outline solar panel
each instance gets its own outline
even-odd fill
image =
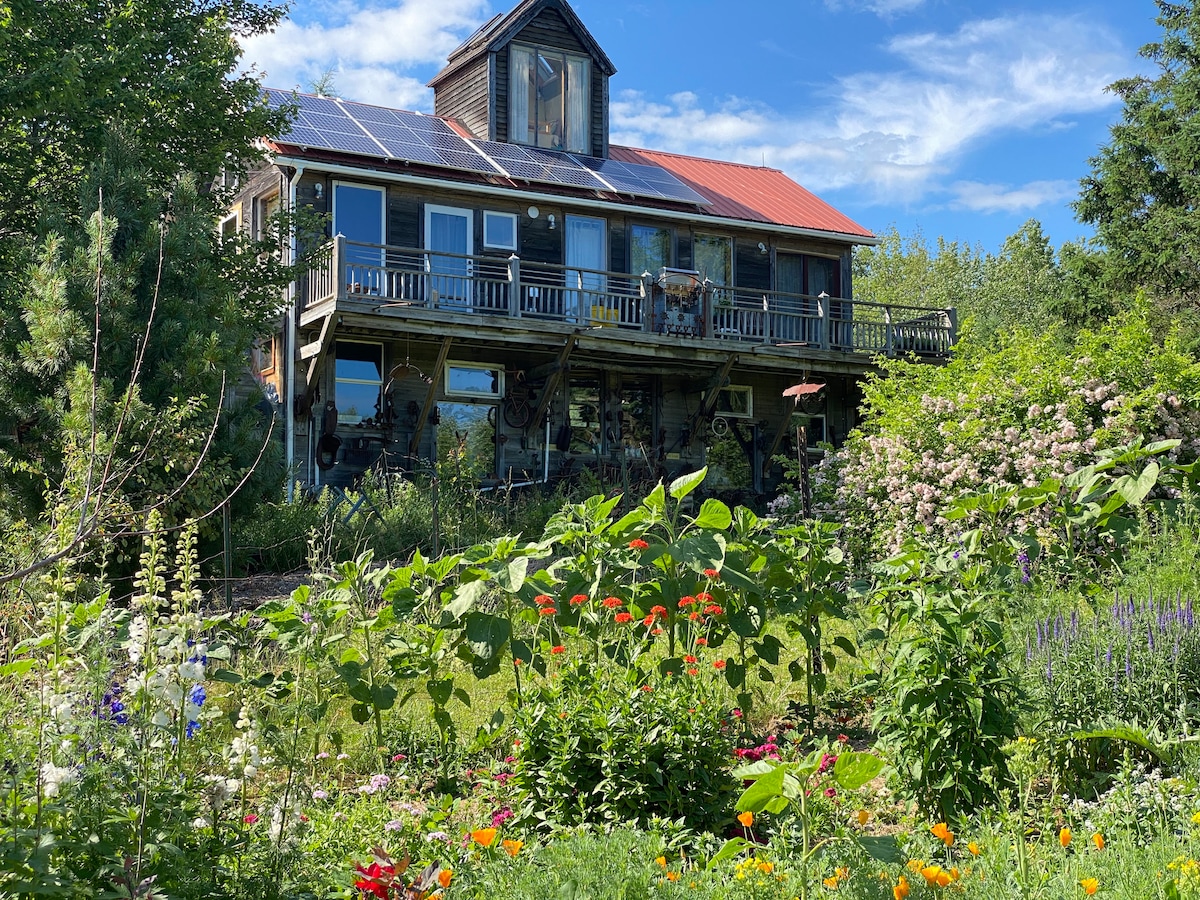
[[[444,167],[489,175],[504,174],[514,179],[708,206],[709,201],[663,168],[574,155],[511,144],[481,140],[467,141],[439,117],[331,98],[267,89],[267,101],[276,107],[295,103],[300,110],[288,133],[279,140],[301,146]]]

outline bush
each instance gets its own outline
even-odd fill
[[[683,819],[692,830],[711,829],[727,819],[736,786],[728,768],[733,756],[735,730],[702,676],[667,676],[652,685],[601,672],[582,664],[562,671],[556,683],[543,684],[516,712],[515,729],[519,742],[515,783],[525,796],[523,815],[531,824],[568,825],[583,823],[647,822],[652,818]]]

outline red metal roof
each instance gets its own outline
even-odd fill
[[[614,146],[609,147],[611,158],[634,164],[661,166],[710,200],[712,205],[704,208],[703,214],[837,233],[856,237],[873,238],[873,234],[817,197],[777,169],[712,160],[657,151]]]

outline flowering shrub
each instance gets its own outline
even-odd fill
[[[963,492],[1007,486],[1037,486],[1044,478],[1063,478],[1090,460],[1097,451],[1134,441],[1182,440],[1170,457],[1186,461],[1195,458],[1200,445],[1200,410],[1194,401],[1200,391],[1200,370],[1173,335],[1161,344],[1151,330],[1145,310],[1136,309],[1099,330],[1067,337],[1054,329],[1038,334],[1021,331],[999,337],[992,346],[962,345],[949,365],[939,367],[899,360],[881,361],[882,374],[864,382],[864,422],[838,451],[829,453],[813,477],[820,511],[848,525],[856,558],[892,554],[918,528],[947,543],[979,522],[975,517],[951,522],[944,516],[951,501]],[[1044,519],[1015,524],[1036,528]],[[784,509],[798,506],[784,501]]]

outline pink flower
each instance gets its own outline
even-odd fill
[[[259,817],[253,813],[245,815],[243,820],[245,824],[254,825],[259,819]]]

